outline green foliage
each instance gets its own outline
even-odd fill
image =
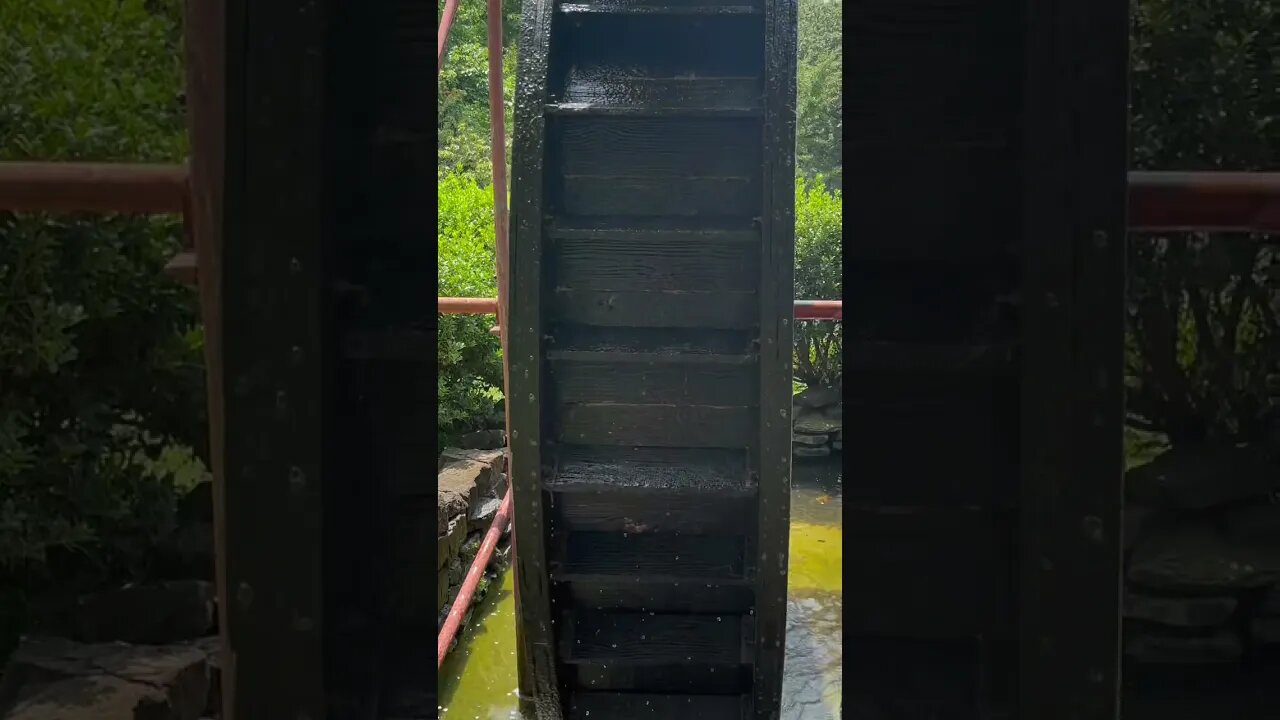
[[[842,295],[842,197],[838,190],[828,191],[821,176],[811,183],[798,178],[796,185],[795,292],[797,299],[840,299]],[[838,382],[841,376],[841,353],[842,349],[840,324],[828,321],[809,321],[796,324],[794,330],[796,379],[810,385],[829,385]]]
[[[0,213],[0,582],[35,587],[40,579],[60,583],[142,573],[149,544],[172,523],[175,468],[167,462],[175,442],[201,447],[205,433],[201,340],[194,292],[165,277],[163,267],[181,243],[177,219],[144,217],[58,218]],[[186,153],[179,29],[174,23],[176,1],[5,0],[0,11],[0,159],[178,162]]]
[[[796,165],[798,175],[810,180],[822,175],[830,188],[841,189],[842,182],[842,0],[801,0],[798,9],[797,103]]]
[[[474,428],[478,420],[494,410],[495,402],[501,398],[502,374],[500,341],[488,332],[494,323],[493,316],[440,316],[438,335],[438,420],[441,445],[448,436]],[[493,196],[491,187],[483,187],[472,179],[461,175],[448,175],[438,182],[438,291],[440,296],[465,297],[495,297],[497,293],[494,252]]]
[[[450,34],[446,60],[439,82],[438,119],[438,171],[441,176],[461,174],[484,181],[491,177],[489,104],[488,95],[487,5],[483,2],[461,2]],[[506,139],[506,156],[509,164],[512,132],[512,115],[516,73],[516,48],[519,29],[520,0],[503,0],[503,31],[504,51],[503,74]],[[443,2],[438,2],[438,10],[443,15]]]
[[[1249,238],[1196,234],[1167,234],[1135,239],[1130,255],[1129,324],[1129,403],[1136,425],[1165,430],[1174,442],[1195,442],[1207,436],[1258,437],[1267,404],[1266,375],[1276,372],[1280,354],[1275,313],[1280,312],[1280,268],[1275,247]],[[1265,0],[1141,0],[1135,7],[1132,37],[1131,139],[1134,165],[1141,169],[1181,170],[1200,169],[1247,170],[1275,167],[1280,161],[1280,137],[1274,124],[1280,113],[1280,6]]]

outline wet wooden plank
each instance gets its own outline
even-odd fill
[[[584,608],[605,609],[619,609],[676,613],[713,613],[746,614],[754,604],[754,594],[751,587],[743,583],[702,583],[696,592],[679,592],[674,582],[624,576],[584,576],[580,575],[567,582],[558,583],[557,591],[562,600]]]
[[[558,289],[550,298],[554,318],[561,323],[621,327],[637,327],[743,329],[753,327],[757,321],[755,294],[746,292],[675,292],[597,291]]]
[[[732,330],[701,328],[663,328],[578,326],[561,324],[553,328],[549,344],[548,357],[555,360],[572,359],[567,353],[594,352],[614,353],[620,356],[665,355],[681,362],[699,362],[695,356],[711,355],[726,359],[732,355],[755,362],[755,339],[749,330]]]
[[[560,362],[552,363],[555,390],[560,401],[568,403],[649,403],[720,406],[728,406],[750,400],[755,381],[754,367],[748,364],[706,363],[677,364],[668,362],[650,364],[643,362]]]
[[[570,720],[585,720],[591,717],[624,720],[635,718],[652,718],[656,720],[741,720],[743,711],[744,699],[741,695],[670,695],[635,693],[579,693],[572,699],[569,716]]]
[[[566,78],[575,72],[593,72],[595,68],[626,68],[625,75],[659,78],[711,78],[760,77],[764,63],[762,20],[759,16],[732,16],[713,18],[692,18],[675,22],[663,17],[592,14],[581,18],[572,26],[566,26],[557,40],[557,49],[566,62],[557,68],[551,84],[558,94],[566,85]]]
[[[621,575],[646,578],[655,581],[665,578],[721,582],[740,580],[746,578],[743,537],[734,536],[622,534],[618,533],[572,532],[565,537],[563,560],[557,570],[557,576],[602,576]]]
[[[757,244],[760,237],[759,225],[747,216],[733,217],[715,214],[710,216],[686,217],[649,217],[629,215],[619,216],[558,216],[549,223],[546,230],[548,237],[560,240],[620,240],[632,243],[643,243],[679,239],[689,242],[713,241]]]
[[[757,603],[750,626],[755,644],[751,711],[756,720],[772,720],[781,712],[784,655],[786,646],[787,580],[789,548],[792,412],[794,282],[796,81],[797,5],[791,0],[766,3],[764,21],[764,68],[765,104],[761,206],[763,253],[758,307],[760,335],[759,403],[756,427],[758,435],[756,465],[760,472],[757,534],[750,550],[755,566]]]
[[[751,530],[751,523],[745,521],[753,515],[754,496],[746,494],[724,497],[711,493],[686,493],[680,496],[610,490],[589,493],[580,492],[559,496],[555,502],[554,516],[556,528],[571,531],[611,532],[634,534],[657,533],[705,533],[744,534]]]
[[[663,493],[713,493],[720,497],[748,494],[754,490],[754,480],[749,473],[745,450],[658,448],[568,445],[559,450],[554,475],[547,480],[548,487],[558,492],[597,491],[602,488],[617,490],[630,489]]]
[[[560,200],[565,212],[574,215],[672,215],[676,216],[723,215],[757,216],[759,208],[759,180],[747,175],[700,176],[656,178],[641,176],[598,174],[568,174],[561,176]]]
[[[759,271],[759,250],[736,242],[724,243],[707,242],[692,244],[683,239],[673,238],[638,244],[630,240],[560,240],[553,245],[551,256],[556,268],[554,281],[560,286],[583,290],[648,291],[671,290],[745,292],[755,290]]]
[[[572,688],[593,692],[616,691],[673,694],[734,694],[750,692],[752,672],[750,666],[740,664],[708,665],[690,664],[682,661],[661,665],[647,665],[625,664],[607,661],[584,661],[564,667]]]
[[[590,661],[607,661],[622,664],[665,664],[682,661],[693,664],[731,664],[743,662],[743,616],[673,614],[661,613],[577,610],[565,614],[563,622],[572,626],[564,634],[562,652],[567,662]]]
[[[551,611],[550,581],[546,559],[546,529],[543,521],[541,459],[544,426],[542,413],[544,312],[542,272],[546,119],[541,111],[549,99],[549,61],[553,14],[551,3],[526,3],[522,15],[513,129],[511,222],[509,242],[508,336],[505,357],[509,375],[507,403],[508,425],[514,438],[519,435],[518,451],[513,451],[509,460],[509,475],[513,500],[513,534],[521,540],[513,546],[517,614],[516,639],[521,711],[531,715],[535,712],[559,713],[561,680],[558,676]]]
[[[673,110],[701,108],[718,110],[735,109],[742,111],[758,110],[760,106],[760,89],[758,77],[707,77],[691,78],[638,76],[628,73],[622,66],[593,66],[571,71],[565,79],[565,89],[558,99],[562,105],[582,104],[632,108],[643,108],[651,114],[661,113],[667,115]]]
[[[581,445],[609,445],[687,448],[744,448],[752,443],[754,434],[753,410],[745,406],[700,406],[597,403],[560,405],[558,420],[560,442]]]
[[[758,123],[750,120],[716,119],[658,118],[567,119],[557,121],[553,127],[558,145],[559,169],[566,174],[656,176],[668,179],[672,176],[748,176],[759,165],[760,150]],[[688,92],[679,87],[665,88],[659,83],[652,88],[644,88],[654,92],[669,91],[663,102],[684,102]],[[651,105],[655,104],[625,95],[625,105]],[[684,81],[684,84],[714,83],[714,80]],[[566,101],[590,101],[582,98],[566,97]]]

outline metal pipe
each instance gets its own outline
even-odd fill
[[[438,76],[442,71],[445,60],[448,37],[455,19],[459,4],[459,0],[446,0],[442,17],[437,36],[438,52]]]
[[[1280,232],[1280,173],[1228,172],[1130,172],[1129,177],[1129,231],[1207,231],[1230,232]]]
[[[794,310],[794,320],[842,320],[842,300],[796,300]]]
[[[479,581],[488,565],[503,531],[509,522],[512,502],[512,491],[508,482],[508,489],[473,561],[462,583],[438,636],[437,651],[437,670],[441,667],[448,652],[460,628],[462,620],[470,604]]]
[[[154,214],[182,213],[188,192],[186,167],[182,165],[50,162],[0,162],[0,210],[9,211],[38,212],[143,213]]]
[[[474,298],[440,297],[438,301],[438,310],[440,314],[476,315],[495,314],[498,310],[499,301],[494,298]]]

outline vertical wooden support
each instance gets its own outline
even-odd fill
[[[225,637],[234,660],[227,681],[233,689],[226,706],[227,718],[324,719],[321,596],[322,422],[327,394],[322,380],[321,305],[323,282],[322,241],[327,225],[324,185],[328,174],[323,136],[326,22],[324,4],[303,0],[267,3],[225,0],[225,115],[208,122],[225,122],[222,229],[205,238],[205,251],[222,246],[213,274],[201,273],[220,310],[221,329],[215,351],[221,354],[223,401],[221,481]],[[213,150],[197,146],[203,156]]]
[[[224,709],[224,720],[234,720],[235,658],[228,645],[228,610],[225,509],[224,414],[222,351],[222,226],[225,156],[226,0],[186,0],[184,11],[184,37],[188,128],[191,146],[189,165],[189,198],[184,224],[191,232],[200,270],[199,291],[204,338],[209,431],[209,456],[214,488],[213,497],[215,536],[215,576],[218,592],[218,617],[222,643],[220,663],[223,672],[221,705]]]
[[[758,538],[755,637],[757,651],[753,682],[753,713],[758,720],[777,720],[781,711],[782,674],[785,644],[792,437],[792,340],[794,293],[795,164],[796,62],[796,0],[770,0],[765,2],[764,140],[763,205],[761,228],[760,296],[761,312],[759,371],[760,390],[757,465],[759,471]]]
[[[1128,3],[1105,0],[1035,0],[1024,4],[1027,15],[1024,133],[1023,302],[1022,466],[1019,607],[1021,637],[1018,718],[1026,720],[1100,720],[1118,716],[1120,634],[1123,377]]]
[[[513,532],[519,543],[514,565],[520,703],[523,711],[535,713],[538,719],[561,717],[551,611],[550,585],[546,564],[547,529],[542,525],[542,404],[544,391],[542,353],[542,282],[544,164],[548,61],[554,4],[543,0],[524,0],[513,141],[512,215],[518,220],[509,230],[507,307],[500,309],[506,321],[507,411],[510,453],[509,480],[513,498]]]

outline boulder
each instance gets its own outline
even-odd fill
[[[451,558],[455,558],[466,538],[468,524],[465,515],[459,515],[449,522],[445,534],[439,537],[437,541],[438,562],[437,567],[445,567]]]
[[[9,660],[0,689],[0,715],[9,720],[200,720],[210,706],[211,666],[208,649],[199,644],[155,646],[116,644],[81,644],[60,638],[25,639]]]
[[[443,609],[450,600],[449,573],[449,569],[447,565],[438,569],[437,574],[437,601],[438,613],[443,611]]]
[[[825,434],[793,433],[792,437],[793,443],[797,445],[816,446],[826,445],[830,440],[830,435]]]
[[[1126,629],[1124,644],[1124,655],[1135,662],[1155,664],[1208,664],[1237,662],[1243,654],[1243,643],[1236,633],[1225,629],[1209,634],[1196,636],[1168,633],[1143,627]]]
[[[806,389],[794,397],[794,404],[806,408],[821,408],[836,404],[841,401],[841,387],[825,387],[813,386]]]
[[[1180,597],[1149,595],[1130,591],[1125,593],[1123,604],[1123,616],[1127,619],[1140,620],[1170,626],[1191,628],[1220,626],[1226,623],[1238,605],[1237,598],[1229,596],[1214,596]]]
[[[821,410],[809,409],[800,409],[796,414],[794,426],[795,434],[829,434],[841,430],[841,421],[828,418]]]
[[[1198,592],[1266,587],[1280,581],[1280,548],[1263,548],[1238,545],[1227,541],[1208,522],[1198,521],[1155,528],[1134,548],[1127,573],[1128,579],[1137,586],[1164,591],[1189,590]]]
[[[1159,455],[1150,462],[1131,469],[1125,475],[1127,499],[1147,505],[1174,509],[1201,510],[1251,498],[1266,497],[1280,486],[1280,473],[1272,466],[1265,450],[1257,446],[1206,445],[1174,448]]]
[[[207,636],[214,628],[216,596],[214,585],[201,579],[133,585],[81,597],[71,615],[76,639],[82,642],[95,643],[116,641],[143,644],[162,644]]]
[[[793,447],[793,453],[795,457],[807,458],[828,457],[831,453],[831,448],[828,446],[813,447],[797,445]]]
[[[460,446],[464,449],[498,449],[504,447],[506,443],[504,431],[499,429],[483,430],[465,434],[459,439]]]
[[[494,498],[489,498],[479,503],[476,507],[472,508],[468,515],[468,525],[469,531],[478,531],[482,532],[487,531],[501,504],[501,500]]]
[[[472,459],[448,463],[438,474],[437,487],[437,533],[443,536],[448,526],[448,522],[454,517],[465,514],[476,501],[482,476],[492,472],[492,467]]]

